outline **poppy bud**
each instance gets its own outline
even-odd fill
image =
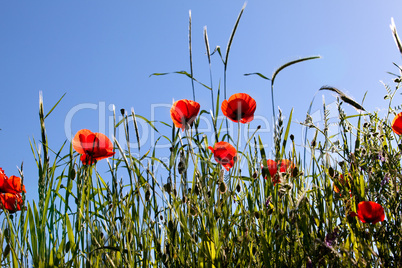
[[[258,175],[258,172],[255,170],[252,176],[255,180],[256,179]]]
[[[171,191],[171,185],[172,184],[168,183],[164,185],[164,189],[169,195]]]
[[[299,175],[299,171],[297,167],[294,167],[292,171],[292,177],[297,177]]]
[[[121,108],[123,109],[120,109],[120,111],[123,117],[125,114],[125,109]]]
[[[147,203],[150,199],[151,194],[149,190],[149,188],[145,193],[145,201],[147,201]]]
[[[255,218],[258,219],[259,219],[259,213],[260,212],[256,211],[254,213]]]
[[[168,225],[168,229],[172,232],[174,228],[174,224],[173,224],[172,220],[169,220]]]
[[[273,212],[273,208],[269,208],[267,211],[267,215],[271,215]]]
[[[314,147],[316,146],[316,141],[314,138],[312,142],[311,141],[311,146]]]
[[[75,169],[71,169],[69,176],[70,179],[73,180],[75,179],[76,173]]]
[[[178,170],[179,174],[183,174],[186,169],[185,163],[181,161],[180,161],[178,165]]]
[[[163,215],[160,215],[160,220],[163,220]]]
[[[183,151],[181,151],[180,154],[180,160],[178,166],[178,170],[179,174],[182,174],[186,169],[185,159]]]
[[[294,135],[292,133],[290,136],[291,141],[294,141]]]
[[[333,168],[331,167],[329,167],[328,172],[329,176],[333,178],[335,176],[335,172]]]
[[[236,188],[237,192],[240,192],[241,191],[241,187],[239,183]]]
[[[220,182],[219,186],[219,190],[221,194],[223,194],[227,191],[227,187],[225,183],[224,182]]]

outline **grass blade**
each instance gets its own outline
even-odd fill
[[[288,67],[297,63],[309,60],[321,58],[320,56],[311,56],[313,57],[308,57],[295,60],[287,63],[281,66],[276,70],[272,76],[271,83],[273,86],[276,77],[279,73],[279,72]]]
[[[244,10],[246,6],[246,3],[245,3],[242,8],[239,14],[235,23],[235,25],[230,36],[228,44],[226,49],[225,62],[224,60],[225,69],[225,71],[227,67],[229,54],[232,42],[233,42],[234,36],[235,34],[239,23]]]

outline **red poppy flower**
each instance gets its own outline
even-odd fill
[[[0,169],[0,193],[13,193],[11,194],[21,193],[22,191],[26,192],[25,187],[22,183],[21,178],[15,176],[11,176],[9,179],[5,174],[4,171],[1,167]]]
[[[350,213],[350,216],[355,217],[357,216],[361,222],[366,223],[371,223],[375,224],[376,223],[384,220],[385,216],[383,207],[379,204],[375,202],[371,201],[363,201],[358,204],[357,213],[353,212]]]
[[[256,109],[256,101],[247,94],[243,93],[239,93],[232,95],[229,99],[222,102],[221,109],[224,115],[234,122],[248,123],[252,121],[254,117],[254,113]]]
[[[394,117],[394,118],[392,122],[392,129],[396,134],[401,135],[402,133],[402,112],[398,114]]]
[[[25,187],[22,183],[21,178],[12,175],[9,179],[5,174],[4,171],[1,167],[0,170],[0,208],[8,210],[11,214],[19,210],[20,210],[23,205],[23,201],[20,193],[26,192]]]
[[[267,166],[272,179],[273,184],[275,185],[280,182],[279,176],[277,176],[278,167],[278,163],[271,159],[267,160]],[[283,159],[279,162],[280,166],[280,170],[278,170],[282,173],[284,173],[288,171],[288,168],[294,168],[294,164],[289,160],[287,159]]]
[[[226,142],[222,141],[217,143],[214,146],[214,148],[210,146],[208,147],[212,152],[214,155],[215,160],[223,166],[227,171],[234,166],[235,161],[236,163],[237,152],[235,148],[230,144]]]
[[[113,145],[109,139],[105,135],[101,133],[93,133],[89,130],[85,129],[81,129],[83,130],[78,131],[75,136],[72,142],[74,148],[78,153],[82,154],[80,159],[84,165],[90,165],[94,163],[99,160],[113,156],[116,152],[113,152]]]
[[[283,172],[287,172],[289,168],[292,169],[294,168],[294,164],[288,159],[282,159],[280,163],[280,172],[285,173]]]
[[[0,208],[3,209],[7,210],[11,213],[13,213],[17,211],[20,211],[23,206],[24,203],[23,202],[22,196],[20,194],[8,193],[0,193]]]
[[[278,169],[276,161],[275,161],[271,159],[267,160],[267,165],[271,178],[274,178],[274,176],[277,172],[277,168]]]
[[[200,108],[200,104],[194,101],[183,99],[184,100],[179,100],[175,102],[170,110],[171,117],[175,126],[182,129],[183,131],[187,125],[192,126],[194,120],[199,112]]]

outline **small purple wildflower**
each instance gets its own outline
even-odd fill
[[[381,182],[381,186],[383,186],[388,183],[389,183],[389,179],[390,179],[388,172],[384,177],[382,181]]]
[[[306,268],[313,268],[314,267],[312,262],[309,258],[306,265]]]
[[[325,241],[324,241],[327,247],[332,247],[335,243],[336,238],[338,237],[338,233],[339,229],[337,228],[336,227],[332,233],[328,233],[325,238]]]
[[[381,151],[378,155],[378,159],[382,162],[386,161],[385,160],[385,157],[383,155]]]
[[[268,210],[270,208],[270,204],[272,197],[270,196],[266,199],[265,206]]]

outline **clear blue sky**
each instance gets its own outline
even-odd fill
[[[17,167],[23,161],[29,201],[37,196],[37,174],[28,138],[40,139],[40,129],[38,117],[38,92],[43,91],[46,112],[50,109],[63,94],[68,93],[46,122],[51,148],[58,150],[69,135],[83,128],[88,128],[95,132],[105,130],[105,134],[112,137],[108,130],[111,113],[109,107],[113,103],[117,110],[135,108],[136,113],[149,118],[170,122],[168,105],[174,100],[193,97],[189,78],[178,75],[149,77],[153,72],[189,71],[188,42],[188,10],[192,11],[194,77],[209,85],[209,73],[203,38],[203,26],[207,26],[211,49],[219,45],[224,51],[235,21],[244,2],[239,0],[221,1],[113,1],[90,0],[80,1],[0,1],[0,88],[2,93],[0,119],[0,165],[8,176],[18,175]],[[389,26],[392,16],[402,35],[402,2],[398,0],[388,1],[269,1],[255,0],[248,3],[237,31],[230,54],[228,72],[228,96],[240,92],[247,92],[258,101],[256,115],[271,118],[270,84],[255,76],[245,77],[245,73],[260,72],[270,77],[276,68],[288,61],[307,56],[321,55],[322,59],[301,63],[283,71],[277,78],[275,85],[275,100],[287,116],[294,106],[294,122],[304,120],[311,98],[322,85],[329,85],[339,88],[359,102],[368,90],[364,107],[371,112],[388,104],[382,99],[386,92],[380,82],[391,83],[392,78],[386,71],[398,72],[391,62],[401,63],[401,57],[394,43]],[[201,109],[210,110],[210,96],[208,90],[196,85],[197,101],[201,103]],[[216,53],[212,58],[212,64],[215,90],[222,78],[222,63]],[[325,92],[326,103],[331,103],[336,99],[331,93]],[[68,115],[78,107],[72,119]],[[399,104],[400,98],[398,94],[395,104]],[[70,129],[65,128],[66,118]],[[299,140],[301,133],[294,133]],[[322,101],[318,98],[317,109]],[[169,131],[165,126],[161,131]]]

